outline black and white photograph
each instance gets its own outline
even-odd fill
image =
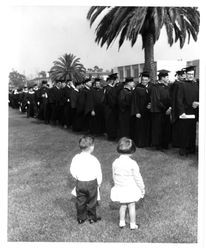
[[[11,244],[23,244],[30,243],[32,248],[38,243],[46,243],[42,247],[47,247],[47,243],[64,243],[65,249],[80,243],[101,243],[139,243],[131,247],[145,247],[144,243],[150,247],[166,247],[170,246],[203,248],[205,243],[203,230],[205,226],[203,185],[205,174],[205,133],[204,123],[205,73],[204,58],[205,49],[201,47],[204,30],[202,26],[204,11],[199,1],[156,1],[130,1],[124,3],[116,1],[69,2],[65,1],[12,1],[6,6],[5,37],[7,66],[3,83],[5,90],[5,97],[2,109],[7,110],[5,117],[7,130],[2,129],[2,141],[6,135],[6,146],[4,157],[7,161],[3,166],[5,174],[2,186],[6,194],[3,219],[6,225],[2,235],[6,236],[1,249],[6,249]]]

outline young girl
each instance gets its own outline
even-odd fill
[[[122,137],[118,143],[117,150],[120,155],[113,163],[112,169],[113,173],[114,186],[111,190],[111,197],[110,195],[112,201],[120,202],[120,208],[119,213],[120,219],[119,224],[120,228],[126,227],[125,220],[125,216],[127,207],[128,207],[130,220],[130,229],[137,229],[140,227],[136,223],[136,215],[135,204],[139,199],[144,197],[145,192],[145,188],[143,180],[141,175],[139,171],[139,166],[135,161],[130,158],[132,154],[137,150],[134,143],[130,138]]]

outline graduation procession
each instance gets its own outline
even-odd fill
[[[26,114],[27,118],[33,118],[41,120],[46,124],[57,126],[70,130],[76,133],[90,134],[96,137],[100,137],[104,136],[107,140],[115,141],[123,137],[131,138],[135,143],[136,147],[143,148],[150,147],[155,150],[167,150],[173,147],[178,148],[180,156],[186,156],[197,152],[196,132],[197,128],[199,109],[199,81],[195,79],[195,66],[190,66],[176,71],[175,81],[171,82],[169,78],[169,70],[162,69],[157,72],[158,79],[151,84],[149,72],[143,71],[139,76],[139,82],[134,81],[133,77],[126,77],[123,82],[119,82],[117,73],[109,74],[105,82],[102,78],[86,78],[80,82],[76,82],[71,79],[64,81],[54,81],[51,86],[44,79],[39,86],[37,84],[14,89],[9,92],[9,104],[12,108],[17,109],[22,113]]]
[[[204,138],[204,86],[204,60],[199,37],[200,27],[200,3],[177,6],[173,4],[157,5],[140,4],[136,1],[127,5],[106,4],[97,6],[66,3],[51,4],[9,4],[4,21],[6,42],[4,67],[5,79],[5,101],[7,116],[2,136],[2,141],[6,136],[1,160],[6,162],[2,184],[5,191],[6,216],[2,213],[5,224],[4,236],[6,245],[12,242],[64,242],[63,247],[68,248],[68,243],[120,243],[184,243],[201,244],[204,240],[204,222],[204,193],[201,185],[205,186],[204,173],[205,169]]]

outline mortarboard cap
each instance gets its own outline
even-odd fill
[[[149,78],[150,77],[149,73],[150,72],[144,71],[140,73],[139,77],[148,77]]]
[[[170,71],[163,69],[162,70],[158,70],[159,74],[157,75],[160,77],[164,77],[168,76],[168,74]]]
[[[71,77],[68,77],[66,80],[66,82],[68,82],[72,81]]]
[[[84,80],[83,83],[86,83],[92,80],[89,78],[88,78]]]
[[[182,70],[176,71],[175,77],[176,76],[178,75],[181,76],[185,73],[185,70],[183,68]]]
[[[125,79],[125,83],[130,82],[132,82],[134,80],[133,77],[126,77]]]
[[[48,84],[47,83],[47,81],[46,80],[42,80],[42,85]]]
[[[101,81],[101,79],[97,77],[97,78],[94,79],[94,81]]]
[[[114,73],[109,75],[109,80],[116,80],[118,78],[117,74],[119,73]]]
[[[191,71],[195,71],[196,66],[189,66],[185,68],[185,72]]]

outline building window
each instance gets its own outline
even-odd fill
[[[139,72],[138,68],[135,68],[134,71],[134,77],[137,78],[139,77]]]
[[[131,69],[130,68],[126,68],[126,77],[131,77]]]
[[[123,74],[123,70],[121,68],[119,71],[120,80],[123,80],[123,76],[124,78]]]

